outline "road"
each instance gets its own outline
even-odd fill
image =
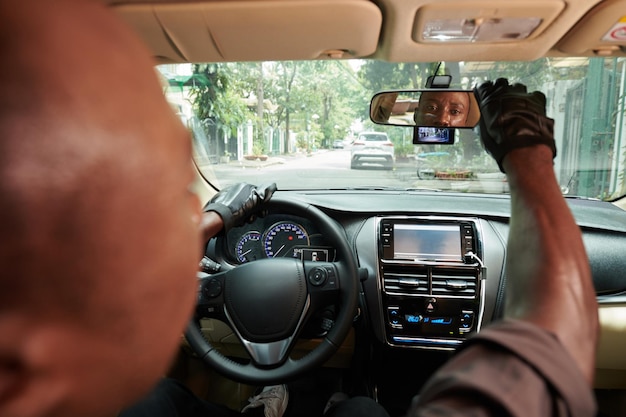
[[[448,189],[461,185],[459,181],[433,180],[421,180],[417,178],[415,162],[396,163],[394,170],[386,170],[374,165],[357,169],[350,169],[350,149],[321,150],[309,156],[302,155],[279,157],[270,157],[267,162],[251,161],[235,161],[228,164],[220,164],[206,165],[199,167],[208,178],[219,178],[217,184],[220,188],[236,182],[248,182],[254,184],[261,184],[267,182],[276,182],[280,189],[319,189],[361,187],[384,187]],[[480,191],[480,186],[475,182],[466,182],[461,191]]]
[[[362,169],[350,169],[350,151],[345,149],[321,151],[308,156],[303,155],[271,158],[265,163],[245,161],[201,166],[202,171],[212,170],[222,186],[241,181],[257,184],[270,181],[276,182],[281,189],[320,188],[342,188],[360,186],[412,187],[417,178],[413,164],[397,164],[396,169],[392,171],[373,165]]]

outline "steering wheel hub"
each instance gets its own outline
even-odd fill
[[[243,339],[256,343],[267,343],[285,339],[293,335],[305,311],[308,294],[306,279],[303,266],[301,261],[293,258],[277,258],[260,260],[253,263],[243,265],[228,272],[225,279],[228,283],[225,290],[225,306],[227,314]]]

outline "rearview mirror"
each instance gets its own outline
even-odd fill
[[[374,123],[383,125],[438,128],[452,127],[457,128],[472,128],[477,125],[480,117],[479,107],[471,90],[429,89],[425,90],[401,90],[378,92],[372,99],[370,105],[370,118]]]

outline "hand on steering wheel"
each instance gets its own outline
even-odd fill
[[[262,205],[269,200],[277,188],[275,183],[263,185],[258,187],[254,185],[246,183],[238,183],[225,188],[216,194],[203,209],[203,211],[214,211],[219,214],[223,221],[225,230],[227,231],[234,227],[242,225],[247,221],[252,221],[254,216]]]
[[[221,273],[203,276],[200,281],[196,313],[186,332],[187,339],[193,350],[208,364],[229,378],[251,384],[273,384],[293,378],[309,370],[322,365],[336,352],[351,329],[356,310],[358,297],[358,274],[357,265],[343,228],[316,207],[294,200],[268,199],[252,196],[257,210],[261,207],[283,214],[291,214],[305,217],[314,222],[324,236],[332,242],[337,254],[335,262],[314,262],[291,258],[268,258],[240,265]],[[250,357],[250,363],[243,364],[230,360],[215,349],[200,331],[199,320],[204,317],[217,319],[228,323],[243,345]],[[316,312],[329,305],[336,305],[336,315],[334,324],[320,344],[303,358],[293,359],[289,356],[303,327]],[[251,212],[241,212],[236,218],[243,219],[255,214]],[[246,190],[242,194],[251,195]]]

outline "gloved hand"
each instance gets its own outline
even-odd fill
[[[254,185],[245,183],[238,183],[223,189],[214,196],[204,208],[204,211],[214,211],[219,214],[224,223],[224,230],[228,230],[234,227],[242,225],[247,221],[252,221],[256,213],[264,203],[268,201],[277,188],[275,183],[268,184],[258,187]]]
[[[527,93],[526,85],[518,84],[509,85],[506,79],[500,78],[494,83],[488,81],[473,90],[481,111],[480,126],[481,139],[485,148],[494,158],[504,173],[502,162],[506,154],[517,148],[526,147],[541,144],[549,146],[555,158],[556,148],[553,133],[553,120],[545,116],[546,97],[540,92]]]

